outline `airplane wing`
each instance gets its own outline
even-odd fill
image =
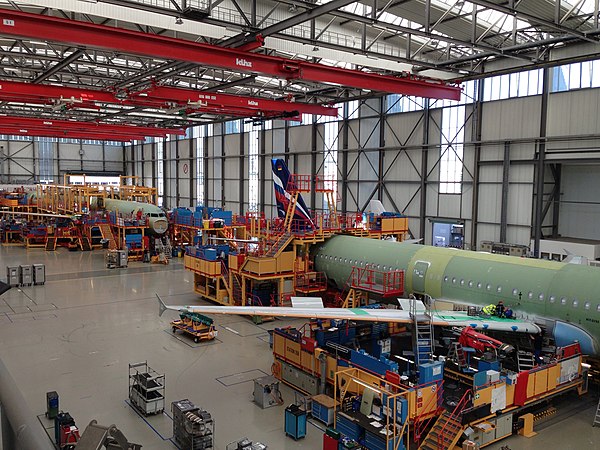
[[[316,319],[330,319],[380,322],[413,323],[409,311],[390,309],[336,308],[271,307],[237,306],[205,306],[201,305],[187,306],[169,306],[164,303],[160,296],[156,294],[159,304],[159,317],[167,310],[182,311],[212,315],[217,314],[262,316]],[[493,317],[486,318],[468,315],[462,312],[446,311],[432,313],[432,321],[433,325],[446,326],[470,327],[477,330],[509,331],[535,334],[541,331],[539,327],[531,322]]]

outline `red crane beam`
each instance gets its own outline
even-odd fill
[[[274,116],[278,113],[290,113],[296,111],[300,114],[312,114],[330,116],[337,116],[339,108],[302,103],[273,100],[255,97],[239,96],[229,94],[209,93],[188,89],[165,87],[155,87],[141,92],[133,93],[124,98],[118,98],[114,93],[75,87],[35,84],[2,80],[0,84],[0,100],[27,102],[39,104],[52,104],[52,100],[60,100],[65,103],[72,102],[73,107],[91,107],[94,103],[119,104],[131,106],[142,106],[154,108],[170,108],[178,106],[204,112],[216,112],[220,114],[230,114],[248,117],[259,115]]]
[[[241,96],[219,93],[206,93],[199,91],[189,89],[173,88],[161,86],[150,89],[144,92],[149,96],[145,98],[160,99],[167,101],[176,101],[181,104],[192,103],[196,103],[200,107],[237,108],[265,112],[269,111],[276,112],[288,112],[297,111],[301,114],[311,114],[335,117],[338,115],[338,108],[334,107],[329,107],[313,104],[290,102],[282,100],[274,100],[255,97]],[[133,98],[137,99],[141,94],[135,94]]]
[[[72,130],[61,130],[52,128],[18,127],[0,125],[0,134],[11,135],[45,137],[49,137],[77,139],[106,140],[124,142],[135,140],[144,140],[144,135],[132,135],[114,134],[90,131]]]
[[[101,133],[109,135],[117,134],[128,136],[143,136],[164,137],[172,134],[181,135],[185,135],[185,130],[181,129],[173,129],[114,124],[101,124],[93,122],[82,122],[74,121],[24,117],[14,116],[0,116],[0,126],[14,127],[34,129],[43,129],[49,127],[53,127],[61,131],[81,131],[93,133]]]
[[[29,38],[122,51],[126,53],[191,62],[212,67],[217,67],[244,72],[255,73],[286,79],[300,79],[309,81],[329,83],[356,88],[433,98],[459,100],[461,91],[459,86],[438,80],[429,79],[408,74],[402,77],[390,76],[327,66],[300,60],[293,60],[183,40],[89,23],[10,10],[0,10],[0,34],[7,36]]]

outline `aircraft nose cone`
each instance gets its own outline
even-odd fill
[[[168,224],[166,220],[162,219],[157,219],[159,220],[155,220],[152,226],[154,232],[160,234],[165,233],[168,227]]]

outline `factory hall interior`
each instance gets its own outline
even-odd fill
[[[600,448],[600,141],[600,2],[596,0],[0,0],[0,450],[523,450]]]

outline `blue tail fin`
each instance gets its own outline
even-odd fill
[[[288,167],[283,159],[272,159],[272,165],[274,188],[278,214],[279,218],[285,218],[292,194],[288,190],[288,184],[290,180],[290,173]],[[294,219],[299,225],[300,229],[314,229],[314,225],[310,215],[310,211],[306,205],[301,195],[299,193],[294,215]]]

